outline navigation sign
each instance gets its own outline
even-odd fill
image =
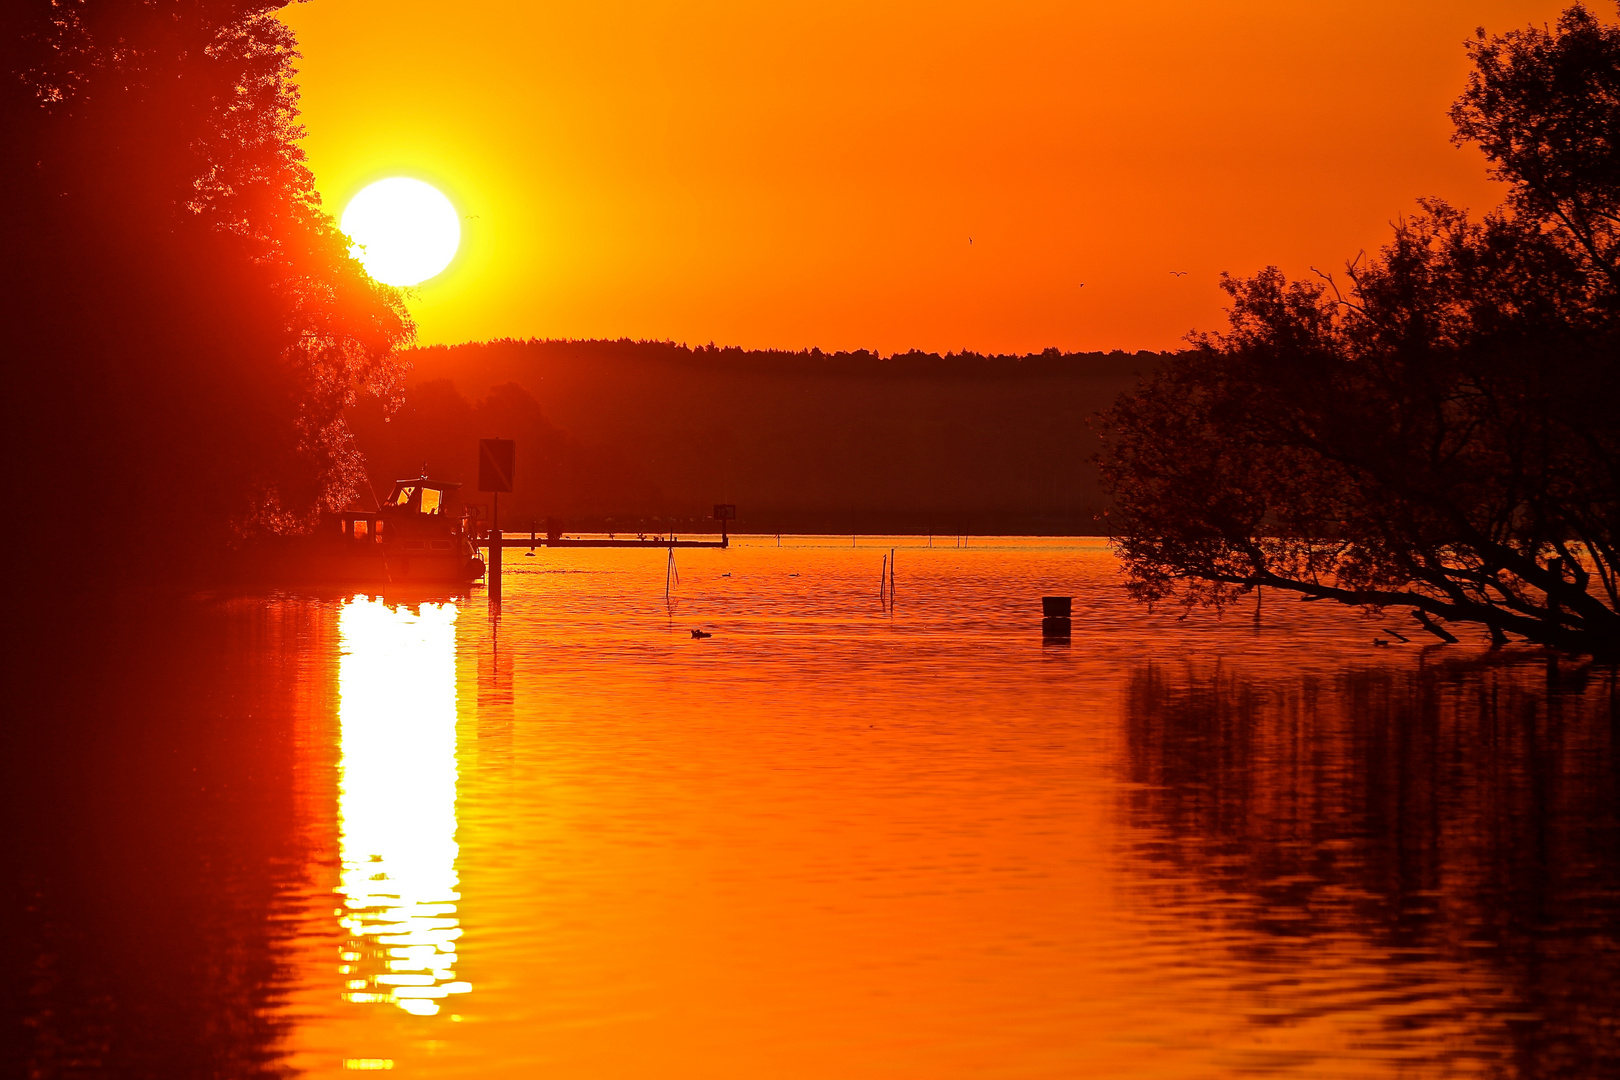
[[[479,492],[512,492],[515,472],[515,441],[507,439],[481,439],[479,446]]]
[[[735,504],[715,504],[713,508],[713,519],[719,521],[728,521],[735,520],[737,516]]]

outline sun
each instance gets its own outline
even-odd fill
[[[412,178],[396,177],[374,182],[355,195],[343,212],[339,228],[355,243],[351,251],[375,280],[394,286],[413,286],[443,272],[454,256],[460,244],[460,217],[449,199],[431,185]]]

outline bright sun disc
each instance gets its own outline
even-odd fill
[[[442,272],[454,257],[460,242],[459,214],[449,200],[434,187],[415,179],[397,177],[374,182],[355,195],[343,212],[340,228],[355,243],[351,251],[374,279],[395,286],[415,285]]]

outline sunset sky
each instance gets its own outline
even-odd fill
[[[1247,275],[1271,262],[1298,276],[1384,242],[1390,221],[1430,194],[1482,211],[1500,199],[1477,152],[1452,147],[1446,110],[1468,71],[1462,44],[1480,24],[1496,32],[1554,18],[1565,0],[1386,0],[1301,4],[1297,0],[990,2],[622,2],[570,5],[499,0],[470,6],[411,0],[313,0],[284,11],[299,36],[308,159],[333,214],[371,180],[412,176],[441,188],[464,214],[462,250],[447,271],[418,288],[411,303],[425,344],[507,336],[644,338],[743,346],[1008,351],[1175,347],[1188,330],[1222,325],[1221,270]]]

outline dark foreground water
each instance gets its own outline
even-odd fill
[[[1620,730],[1615,670],[1523,650],[1399,643],[1382,628],[1406,623],[1267,596],[1261,608],[1181,619],[1126,603],[1109,552],[1080,542],[977,542],[967,550],[898,539],[897,604],[885,611],[877,592],[886,542],[749,541],[727,552],[682,552],[668,603],[662,552],[511,552],[502,612],[472,596],[127,596],[10,616],[5,717],[4,1062],[22,1076],[246,1077],[383,1071],[421,1077],[1582,1077],[1620,1073]],[[1076,596],[1073,639],[1042,641],[1038,599],[1045,592]]]

